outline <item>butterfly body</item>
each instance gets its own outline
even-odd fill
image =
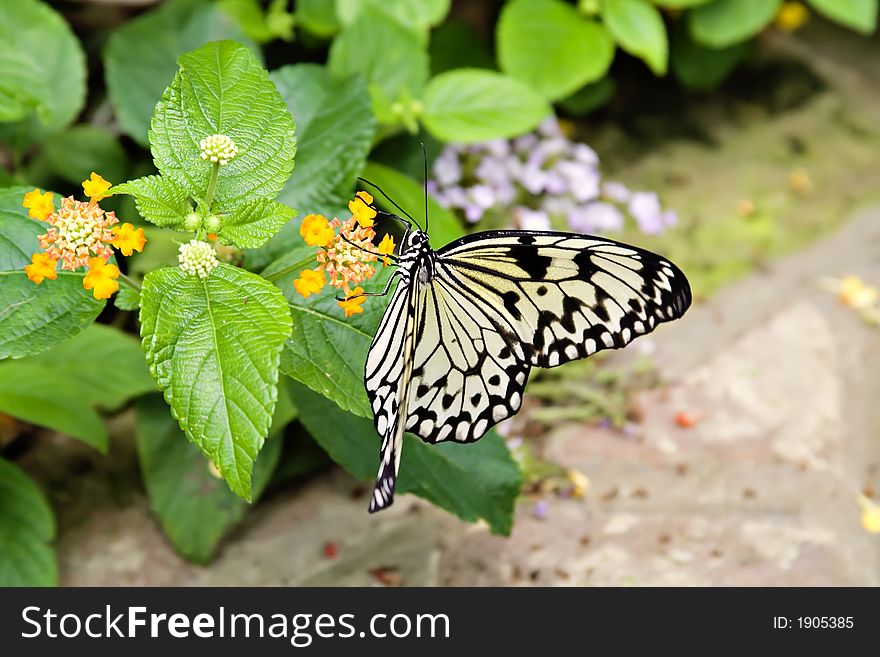
[[[407,231],[395,275],[399,279],[369,351],[365,368],[365,384],[382,444],[380,468],[370,505],[371,513],[391,505],[406,430],[433,444],[441,441],[474,442],[494,425],[518,412],[531,367],[553,367],[607,348],[620,348],[664,322],[679,318],[691,304],[689,282],[678,268],[657,254],[604,238],[549,231],[493,231],[470,234],[434,251],[423,231]]]

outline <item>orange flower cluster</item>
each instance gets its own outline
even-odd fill
[[[117,278],[121,275],[117,266],[109,263],[114,247],[127,256],[142,250],[146,242],[143,229],[128,223],[117,226],[118,220],[114,212],[106,212],[97,202],[106,197],[111,184],[93,171],[89,180],[83,181],[83,191],[91,199],[87,202],[76,200],[71,196],[62,200],[60,208],[55,212],[52,192],[41,193],[37,188],[26,194],[22,206],[28,209],[28,217],[49,223],[48,231],[37,238],[43,251],[32,255],[30,264],[24,268],[29,279],[39,285],[46,279],[57,279],[57,265],[60,260],[62,270],[74,271],[81,266],[89,269],[83,280],[84,288],[92,291],[95,299],[108,299],[118,288]]]
[[[373,225],[377,212],[371,205],[373,198],[367,192],[359,192],[349,204],[352,216],[343,223],[337,217],[330,221],[322,215],[310,214],[303,219],[299,232],[308,245],[322,247],[316,252],[317,268],[302,271],[293,284],[297,292],[305,298],[320,292],[327,283],[345,293],[345,300],[337,302],[347,317],[364,312],[362,306],[366,299],[359,284],[375,275],[374,263],[381,257],[385,265],[389,264],[389,255],[393,254],[395,244],[391,235],[385,235],[378,248],[372,243],[376,235]]]

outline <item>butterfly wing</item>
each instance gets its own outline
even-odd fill
[[[365,385],[374,416],[375,427],[382,438],[379,470],[370,503],[369,511],[374,512],[392,505],[397,473],[399,468],[410,384],[417,327],[417,286],[399,281],[385,312],[370,348],[365,366]]]
[[[553,367],[574,359],[582,358],[603,349],[624,347],[636,337],[652,331],[658,324],[680,318],[691,304],[690,285],[679,268],[655,253],[603,238],[554,232],[492,231],[469,235],[449,244],[439,251],[436,277],[462,296],[472,299],[493,322],[507,344],[519,359],[534,366]]]
[[[464,442],[476,441],[492,426],[518,412],[525,383],[531,366],[552,367],[605,349],[622,347],[638,336],[653,330],[657,324],[680,317],[690,305],[691,295],[687,279],[679,269],[655,253],[602,238],[551,232],[496,231],[472,234],[439,250],[434,277],[426,290],[420,334],[417,341],[407,414],[406,428],[431,443],[451,439]]]

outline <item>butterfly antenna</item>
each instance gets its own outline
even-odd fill
[[[429,234],[428,194],[428,162],[426,148],[424,142],[420,142],[421,148],[423,152],[424,176],[424,207],[426,224],[425,225],[425,233]]]
[[[382,188],[368,180],[358,176],[357,180],[372,187],[382,195],[382,196],[405,216],[411,220],[421,231],[421,227],[417,221],[407,212],[392,199],[389,196]]]

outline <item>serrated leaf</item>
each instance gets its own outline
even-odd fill
[[[645,61],[657,76],[666,74],[668,60],[668,38],[662,16],[656,8],[644,0],[605,0],[602,16],[608,30],[620,46],[629,53]]]
[[[533,129],[552,111],[544,99],[522,82],[495,72],[477,69],[460,69],[447,72],[434,77],[427,86],[423,99],[424,109],[422,119],[427,130],[441,140],[471,143],[515,136]]]
[[[156,107],[151,123],[150,138],[154,161],[161,174],[170,178],[195,198],[202,198],[208,188],[213,166],[200,158],[200,139],[215,134],[223,134],[233,139],[238,148],[238,155],[225,166],[220,166],[212,205],[222,212],[229,212],[259,197],[274,199],[291,174],[296,147],[293,119],[266,71],[248,48],[231,40],[211,43],[179,57],[180,70]]]
[[[218,234],[225,242],[230,243],[242,248],[256,248],[262,245],[278,232],[296,213],[293,209],[283,204],[265,199],[258,199],[240,206],[232,212],[222,216],[221,225]]]
[[[27,212],[21,205],[24,195],[32,188],[13,187],[0,189],[0,358],[17,358],[41,352],[75,334],[93,322],[106,303],[94,299],[91,293],[82,288],[83,272],[58,271],[57,279],[44,281],[40,286],[28,280],[24,267],[30,263],[32,254],[40,251],[37,237],[47,231],[48,224],[27,218]]]
[[[755,35],[774,19],[783,0],[716,0],[709,4],[699,6],[687,13],[689,32],[696,42],[710,48],[724,48],[745,40]]]
[[[46,158],[54,173],[68,182],[77,186],[93,171],[98,172],[106,179],[112,181],[123,180],[127,170],[127,156],[117,137],[109,132],[89,125],[77,125],[53,136],[42,144],[42,153]]]
[[[150,371],[186,435],[214,462],[234,493],[247,500],[251,498],[251,475],[255,459],[266,437],[276,400],[280,350],[291,329],[290,313],[280,291],[258,275],[221,263],[206,279],[188,275],[178,268],[164,268],[150,272],[144,280],[141,296],[141,335]]]
[[[0,3],[0,49],[26,53],[36,68],[30,72],[35,75],[30,88],[32,95],[38,94],[37,115],[44,129],[50,131],[61,129],[73,121],[84,105],[86,93],[86,75],[85,56],[78,40],[61,15],[47,5],[36,0],[17,0],[13,2]]]
[[[188,559],[203,564],[209,562],[219,542],[226,533],[243,519],[249,507],[245,502],[231,492],[225,483],[210,472],[209,463],[197,446],[189,442],[159,396],[147,396],[139,400],[137,406],[137,445],[140,464],[152,511],[158,518],[163,530],[177,552]],[[268,440],[256,459],[253,475],[253,493],[256,500],[262,494],[279,459],[283,442],[280,435]]]
[[[58,570],[56,556],[51,544],[55,537],[56,530],[53,512],[45,496],[36,484],[19,468],[8,461],[0,458],[0,587],[53,586],[58,584]]]
[[[376,124],[370,108],[369,96],[363,79],[358,76],[348,76],[342,79],[334,79],[323,67],[308,64],[283,67],[273,72],[270,77],[277,86],[289,109],[297,121],[298,146],[296,168],[277,199],[302,213],[326,213],[330,210],[344,206],[353,189],[355,180],[362,169],[373,140]]]
[[[138,340],[111,327],[95,324],[44,353],[19,360],[0,363],[0,412],[25,420],[33,424],[50,428],[83,441],[102,451],[107,448],[107,434],[102,421],[95,409],[115,410],[130,399],[156,389],[146,369]]]
[[[404,93],[417,98],[421,93],[428,76],[429,66],[427,52],[418,35],[392,18],[380,12],[358,13],[357,18],[344,28],[334,40],[328,58],[328,68],[335,75],[341,77],[359,73],[372,85],[376,86],[388,102],[398,100]]]
[[[106,81],[111,101],[121,124],[126,133],[143,146],[149,146],[148,133],[150,121],[156,102],[177,70],[177,57],[182,53],[198,47],[209,41],[228,38],[250,43],[234,20],[207,0],[176,0],[161,5],[111,31],[103,54]]]
[[[579,88],[604,76],[614,57],[614,44],[603,25],[585,18],[574,7],[559,0],[515,0],[504,6],[497,27],[496,39],[499,64],[504,72],[536,89],[546,100],[553,101],[569,95]]]
[[[478,442],[466,445],[447,442],[431,446],[406,433],[397,488],[399,493],[411,492],[467,521],[486,520],[494,534],[508,535],[511,531],[514,507],[521,485],[520,471],[501,437],[492,430]],[[296,392],[300,413],[299,419],[332,458],[354,476],[360,479],[372,479],[378,469],[380,440],[370,419],[360,418],[341,410],[328,400],[301,386]]]
[[[814,9],[829,19],[866,35],[874,33],[877,27],[878,5],[878,0],[806,0]]]
[[[193,209],[189,202],[187,192],[173,181],[165,177],[152,175],[122,183],[111,188],[110,193],[115,194],[128,194],[134,197],[136,206],[141,217],[161,227],[174,228],[181,228],[186,217]]]

